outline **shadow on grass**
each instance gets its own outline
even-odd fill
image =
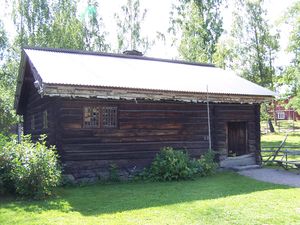
[[[249,178],[238,175],[234,173],[220,173],[211,177],[201,178],[192,181],[170,182],[161,183],[157,182],[148,183],[142,182],[114,184],[99,184],[82,187],[64,188],[60,189],[58,195],[54,198],[42,201],[18,201],[11,199],[0,199],[0,209],[3,208],[11,209],[15,211],[26,211],[38,213],[50,210],[57,210],[63,212],[68,212],[75,211],[87,216],[92,216],[126,211],[151,207],[155,207],[201,200],[217,199],[229,196],[241,195],[259,191],[279,189],[288,189],[289,187],[256,181]]]

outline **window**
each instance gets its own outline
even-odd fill
[[[100,113],[99,107],[84,107],[84,117],[83,126],[86,128],[98,128],[100,124],[100,117],[99,119],[100,114],[99,111]]]
[[[44,110],[43,113],[43,128],[46,129],[48,128],[48,114],[47,110]]]
[[[104,128],[116,128],[117,126],[117,107],[102,107],[102,124]]]
[[[35,117],[36,116],[32,115],[31,119],[30,123],[31,122],[30,124],[31,130],[35,130]]]
[[[83,127],[86,128],[116,128],[117,126],[117,107],[112,107],[104,106],[102,107],[84,107],[83,123]]]
[[[277,119],[281,119],[284,120],[285,118],[285,112],[283,111],[277,111]]]

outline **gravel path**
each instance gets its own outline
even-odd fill
[[[256,169],[246,170],[238,172],[239,174],[250,177],[257,180],[273,183],[286,185],[294,187],[300,187],[300,175],[290,172],[282,170],[265,168],[259,168],[261,169]]]

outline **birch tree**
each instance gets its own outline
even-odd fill
[[[176,35],[181,34],[179,41],[179,45],[178,49],[181,57],[189,61],[195,61],[209,63],[213,62],[214,55],[217,50],[217,44],[223,31],[223,25],[220,6],[221,8],[222,0],[179,0],[178,4],[173,6],[173,10],[171,13],[169,33]]]
[[[147,9],[140,9],[140,0],[127,0],[127,3],[121,7],[121,14],[115,14],[115,18],[117,23],[118,31],[117,37],[118,43],[118,47],[117,51],[122,52],[126,50],[137,50],[143,52],[141,53],[146,53],[150,49],[153,44],[154,43],[147,38],[148,37],[142,36],[141,29],[147,13]]]

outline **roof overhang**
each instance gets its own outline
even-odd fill
[[[158,101],[167,100],[187,102],[212,102],[219,103],[223,102],[228,103],[246,103],[251,104],[267,102],[272,100],[275,96],[263,96],[241,95],[210,93],[181,92],[177,91],[152,90],[148,89],[117,88],[111,87],[81,86],[54,84],[43,84],[43,95],[53,97],[81,98],[90,98],[124,100],[136,100],[140,99]]]

